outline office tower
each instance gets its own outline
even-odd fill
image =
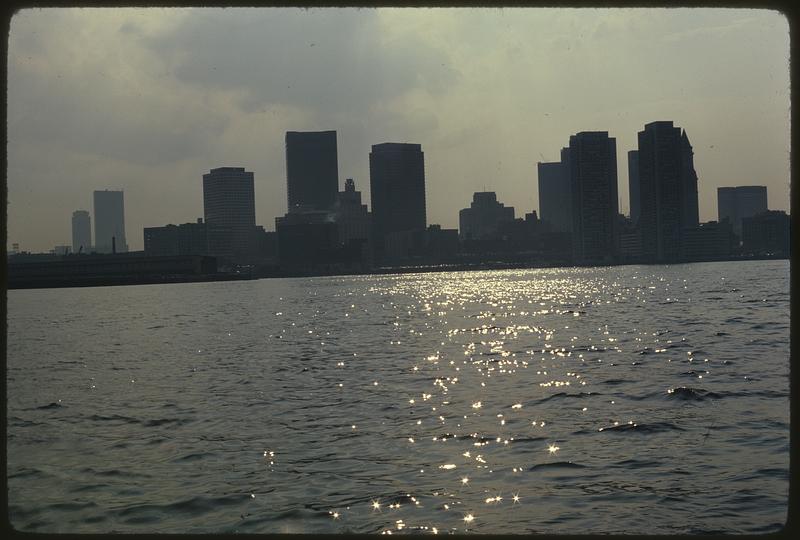
[[[125,235],[124,216],[124,191],[119,191],[105,190],[101,191],[94,191],[95,248],[98,253],[127,252],[128,248]]]
[[[73,211],[72,220],[72,253],[87,253],[91,252],[91,219],[88,211],[83,210]]]
[[[474,192],[473,199],[470,207],[462,209],[459,214],[459,235],[462,240],[480,240],[497,237],[502,223],[507,222],[514,222],[514,207],[505,207],[503,203],[498,202],[495,192]]]
[[[318,210],[328,210],[334,205],[338,188],[338,168],[336,131],[308,132],[300,132],[288,131],[285,138],[286,146],[287,189],[288,208],[291,209],[296,206],[302,206]]]
[[[639,169],[639,156],[637,150],[632,150],[628,152],[628,167],[630,219],[634,226],[637,224],[640,216],[640,192]]]
[[[685,130],[683,130],[681,137],[681,169],[684,200],[682,207],[683,213],[683,220],[687,227],[699,227],[698,179],[693,162],[693,150]]]
[[[214,169],[203,175],[203,198],[205,223],[222,231],[226,242],[230,247],[235,259],[247,258],[254,251],[255,209],[254,186],[254,175],[241,167],[223,167]]]
[[[568,154],[571,184],[572,212],[572,251],[574,261],[578,263],[606,263],[614,261],[616,254],[616,223],[618,218],[616,140],[608,136],[608,132],[582,132],[570,137],[569,150]]]
[[[551,232],[571,232],[572,226],[570,181],[568,163],[568,147],[561,150],[561,162],[538,163],[538,180],[539,208],[542,221],[550,224]]]
[[[353,178],[346,178],[344,191],[338,193],[333,212],[338,229],[338,240],[342,245],[352,240],[370,240],[371,218],[367,205],[362,204],[361,193],[355,189],[355,184]]]
[[[767,211],[767,186],[739,186],[737,187],[724,187],[718,188],[718,217],[720,222],[726,218],[730,220],[735,234],[742,238],[742,220]]]
[[[421,231],[426,229],[425,177],[424,156],[420,144],[396,143],[373,144],[370,156],[370,173],[371,203],[373,218],[373,232],[379,257],[382,252],[384,239],[387,235],[407,231]]]
[[[672,262],[680,259],[682,238],[686,228],[698,227],[697,178],[692,163],[692,149],[685,132],[670,121],[659,121],[646,124],[644,130],[638,133],[639,188],[640,214],[638,221],[642,236],[642,255],[647,261]]]

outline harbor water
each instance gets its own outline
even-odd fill
[[[16,530],[36,532],[119,533],[565,533],[766,533],[780,530],[787,518],[789,479],[789,260],[591,268],[569,268],[255,280],[251,281],[8,291],[7,434],[9,519]]]

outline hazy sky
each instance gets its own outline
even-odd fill
[[[338,131],[340,189],[350,176],[369,205],[369,146],[383,142],[420,142],[425,153],[428,222],[457,229],[459,209],[469,205],[474,191],[491,190],[520,217],[538,207],[537,161],[555,161],[570,135],[580,131],[607,130],[617,141],[621,211],[629,213],[627,157],[645,123],[668,119],[686,130],[695,151],[701,222],[717,218],[716,187],[738,185],[768,185],[769,208],[789,211],[790,96],[788,23],[780,13],[766,10],[716,9],[427,9],[160,9],[24,9],[11,19],[8,54],[8,246],[15,241],[26,251],[47,251],[57,244],[71,244],[71,213],[78,209],[92,210],[93,189],[125,189],[126,235],[131,249],[143,249],[143,227],[193,221],[202,216],[202,173],[219,166],[242,166],[255,173],[256,222],[274,231],[274,218],[286,212],[285,131]]]

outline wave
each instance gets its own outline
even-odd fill
[[[676,399],[688,401],[704,401],[708,399],[719,399],[723,396],[719,394],[702,388],[694,388],[682,386],[668,389],[666,394],[672,399]]]
[[[595,392],[586,392],[572,393],[558,392],[558,393],[539,399],[536,403],[540,404],[549,401],[553,399],[572,398],[584,398],[598,395],[602,395]]]
[[[65,408],[65,406],[55,402],[51,402],[50,404],[37,407],[33,410],[49,410]]]
[[[684,429],[674,424],[667,422],[660,422],[648,424],[643,424],[628,422],[599,428],[598,431],[603,432],[609,431],[614,432],[626,432],[649,433],[654,433],[666,431],[684,431]]]
[[[560,462],[544,463],[534,465],[527,470],[531,471],[547,470],[558,469],[583,469],[587,466],[570,461],[558,461]]]

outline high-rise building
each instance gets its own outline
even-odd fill
[[[693,150],[685,130],[683,130],[681,136],[681,171],[684,201],[682,206],[683,214],[683,221],[689,227],[699,227],[698,178],[694,167],[693,156]]]
[[[742,220],[767,211],[767,186],[740,186],[736,187],[718,187],[718,220],[729,219],[736,235],[742,238]]]
[[[125,235],[124,212],[124,191],[102,190],[104,191],[94,191],[95,248],[98,253],[109,253],[114,252],[118,253],[127,252],[128,248]]]
[[[638,133],[639,225],[642,236],[642,255],[647,261],[668,262],[677,261],[681,256],[681,246],[685,229],[698,227],[697,180],[693,165],[692,149],[685,132],[670,121],[660,121],[646,124],[644,130]]]
[[[306,132],[288,131],[285,136],[286,150],[287,192],[288,208],[304,206],[318,210],[328,210],[334,205],[339,186],[338,179],[337,139],[336,131]]]
[[[338,230],[338,239],[340,243],[345,244],[352,240],[364,240],[368,242],[370,238],[371,216],[366,205],[362,204],[361,193],[355,189],[355,184],[353,178],[346,178],[344,191],[338,193],[333,213]]]
[[[616,139],[608,137],[608,132],[581,132],[570,137],[569,150],[569,164],[571,184],[572,212],[572,248],[573,260],[578,263],[606,263],[615,261],[617,249],[617,236],[616,225],[618,217]]]
[[[72,216],[72,253],[87,253],[91,252],[91,219],[88,211],[82,210],[76,210]]]
[[[629,196],[630,218],[634,226],[637,224],[640,216],[640,192],[639,169],[639,157],[638,150],[632,150],[628,152],[628,166],[629,188]]]
[[[398,143],[383,143],[372,146],[370,157],[370,171],[371,205],[373,217],[373,231],[377,256],[381,256],[385,236],[397,232],[426,230],[426,215],[424,154],[420,144]]]
[[[254,175],[241,167],[222,167],[214,169],[203,175],[203,198],[205,223],[224,233],[226,242],[231,248],[234,259],[243,259],[251,255],[255,248],[254,244],[255,216]]]
[[[555,232],[571,232],[572,228],[571,201],[569,169],[569,148],[564,148],[561,152],[561,162],[538,163],[538,180],[539,208],[542,221],[550,223],[550,229]]]
[[[471,207],[460,210],[459,217],[459,235],[462,240],[482,240],[497,237],[502,223],[514,221],[514,207],[508,207],[497,201],[495,192],[474,192]]]

